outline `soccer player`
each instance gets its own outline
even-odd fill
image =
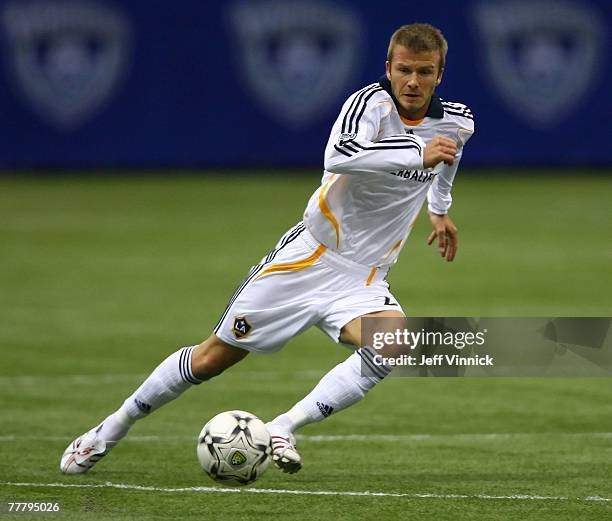
[[[451,189],[464,146],[474,130],[472,114],[465,104],[443,101],[433,93],[442,80],[448,44],[440,31],[427,24],[413,24],[400,27],[390,38],[384,78],[361,89],[347,99],[331,131],[325,154],[323,180],[308,202],[302,221],[287,232],[268,255],[255,265],[229,301],[211,336],[200,344],[183,348],[168,356],[115,412],[70,444],[61,457],[60,470],[66,474],[85,473],[120,441],[136,421],[146,416],[192,387],[216,376],[252,352],[267,353],[279,350],[288,340],[315,325],[337,342],[356,348],[346,360],[329,371],[306,397],[266,425],[272,437],[273,459],[285,473],[301,469],[301,458],[295,446],[294,431],[305,424],[316,422],[359,401],[392,370],[374,362],[375,351],[361,342],[362,317],[405,317],[400,305],[390,292],[385,277],[403,247],[425,199],[433,229],[426,242],[436,242],[442,259],[453,261],[457,251],[457,229],[447,214],[452,201]],[[365,377],[361,366],[370,371]]]

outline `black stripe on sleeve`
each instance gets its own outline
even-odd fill
[[[468,119],[473,120],[474,119],[472,115],[458,112],[445,110],[445,114],[454,115],[464,117]]]
[[[380,150],[401,149],[415,149],[421,156],[421,152],[420,148],[416,145],[410,144],[412,145],[400,146],[396,145],[388,146],[374,146],[366,147],[366,150]]]
[[[344,155],[351,158],[352,154],[346,152],[340,148],[339,147],[338,145],[334,144],[334,148],[339,152]]]
[[[416,139],[407,137],[408,138],[397,137],[389,138],[391,137],[388,138],[384,138],[378,141],[379,143],[390,142],[394,143],[401,142],[411,142],[417,144],[419,143]]]
[[[358,147],[362,150],[360,150],[347,146],[348,142],[342,146],[351,152],[341,149],[338,145],[334,145],[334,148],[339,152],[348,157],[352,157],[356,153],[362,151],[381,150],[388,150],[415,149],[421,156],[422,152],[421,147],[416,143],[408,141],[400,141],[397,143],[406,143],[403,145],[395,144],[394,142],[388,143],[381,143],[379,142],[375,143],[371,146],[363,146],[351,140],[350,144]]]
[[[420,151],[422,150],[421,145],[414,139],[390,138],[384,138],[377,142],[378,143],[382,144],[391,143],[409,143],[415,145],[419,150]]]
[[[398,142],[411,141],[417,143],[416,139],[407,137],[408,138],[396,137],[392,137],[394,138],[388,137],[390,138],[383,138],[378,141],[379,142]]]
[[[355,127],[352,133],[358,134],[359,126],[359,122],[365,111],[367,103],[372,96],[378,92],[384,90],[380,87],[375,88],[365,96],[361,105],[361,109],[355,120]],[[349,128],[352,126],[349,124]]]
[[[348,133],[356,132],[356,130],[351,130],[353,126],[353,122],[356,115],[359,111],[364,103],[367,103],[367,99],[375,92],[382,90],[379,85],[373,85],[369,87],[361,91],[361,92],[357,98],[357,102],[351,109],[349,113],[347,113],[348,117],[348,124],[345,128],[345,132]]]
[[[455,115],[465,117],[473,120],[473,115],[470,109],[464,106],[463,108],[459,107],[447,106],[444,102],[442,103],[445,113],[451,115]]]
[[[345,149],[347,149],[352,152],[356,153],[360,151],[357,149],[350,145],[354,143],[352,143],[348,142],[343,145]]]
[[[354,109],[356,104],[358,104],[358,100],[361,96],[364,93],[375,86],[371,85],[364,88],[357,92],[354,97],[349,107],[345,113],[343,120],[342,128],[341,132],[346,134],[347,130],[347,119]]]

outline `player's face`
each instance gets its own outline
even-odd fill
[[[443,71],[440,66],[440,56],[438,52],[416,52],[401,45],[396,45],[393,50],[391,62],[386,61],[386,74],[391,83],[392,91],[399,103],[399,111],[402,116],[414,120],[422,119],[426,113],[435,88],[440,83]]]

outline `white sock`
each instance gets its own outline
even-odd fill
[[[98,436],[103,439],[108,443],[116,443],[125,436],[135,421],[127,416],[121,407],[119,409],[110,415],[102,422],[100,427],[98,427]]]
[[[191,355],[196,346],[189,346],[181,349],[172,354],[159,364],[149,376],[132,395],[127,398],[119,409],[105,419],[97,435],[107,441],[117,441],[125,436],[135,421],[146,416],[155,410],[176,398],[193,385],[202,383],[193,376],[191,365]]]
[[[377,354],[375,350],[367,346],[357,350],[346,360],[336,366],[323,377],[311,392],[288,411],[271,421],[292,432],[303,425],[319,421],[335,413],[352,405],[363,398],[365,394],[390,373],[392,368],[378,365],[373,362],[373,357]]]

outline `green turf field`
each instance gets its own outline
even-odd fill
[[[69,441],[109,414],[163,357],[181,346],[194,344],[207,336],[237,284],[289,226],[298,221],[309,194],[318,184],[320,174],[246,177],[229,172],[215,177],[0,178],[0,500],[62,501],[63,513],[57,519],[282,519],[581,520],[612,519],[612,379],[389,379],[360,404],[319,424],[304,428],[299,443],[306,465],[300,473],[289,477],[271,468],[259,482],[241,492],[222,491],[198,469],[194,441],[204,422],[221,410],[247,409],[266,420],[289,407],[315,384],[321,375],[348,354],[318,331],[310,331],[273,356],[251,356],[219,378],[197,388],[135,426],[130,436],[87,476],[62,476],[58,469],[59,456]],[[541,177],[530,173],[462,174],[454,192],[453,216],[460,230],[460,251],[455,264],[443,263],[425,242],[429,226],[423,216],[390,276],[391,287],[409,314],[429,316],[611,316],[612,247],[610,243],[612,178],[581,173]],[[42,518],[21,514],[14,519]]]

